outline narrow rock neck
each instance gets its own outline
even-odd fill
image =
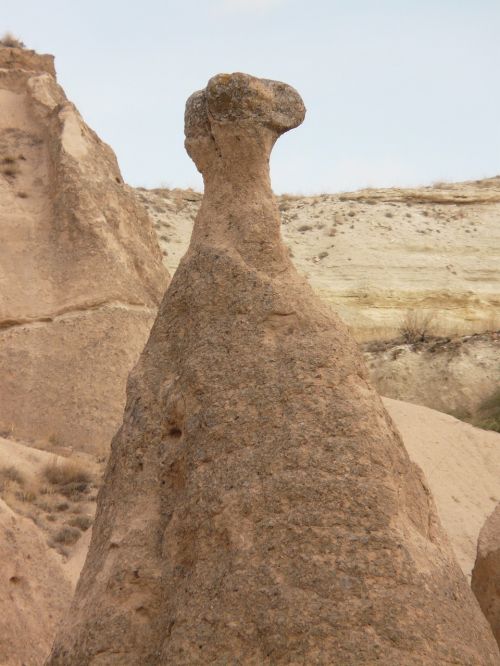
[[[246,146],[251,150],[234,150],[234,144],[229,151],[223,142],[215,142],[215,150],[209,165],[203,172],[205,191],[200,210],[196,218],[191,243],[191,248],[200,243],[215,245],[233,249],[239,254],[245,262],[260,270],[273,274],[284,270],[291,265],[287,249],[282,241],[280,229],[281,219],[276,200],[271,187],[269,172],[269,151],[256,151],[251,149],[256,146]]]

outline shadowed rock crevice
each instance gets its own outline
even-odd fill
[[[297,92],[285,84],[234,74],[217,76],[188,100],[186,112],[186,148],[205,178],[205,194],[188,249],[168,289],[144,352],[129,379],[124,422],[113,442],[89,553],[73,604],[48,662],[51,666],[73,664],[317,664],[346,666],[379,662],[391,666],[422,664],[497,665],[499,656],[492,634],[452,555],[421,472],[410,461],[399,436],[370,383],[359,351],[342,322],[316,298],[292,265],[279,235],[279,215],[269,181],[269,155],[277,136],[301,123],[305,110]]]

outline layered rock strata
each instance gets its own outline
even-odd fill
[[[410,189],[361,190],[356,192],[310,196],[283,195],[277,198],[282,220],[282,233],[298,271],[305,275],[317,294],[332,305],[360,341],[391,339],[398,336],[410,313],[420,322],[428,322],[427,333],[442,336],[455,336],[500,329],[500,176],[479,181],[437,184],[432,186]],[[156,227],[168,270],[174,271],[188,244],[194,218],[199,208],[199,195],[191,190],[137,190],[138,198],[147,205]]]
[[[472,588],[485,615],[489,621],[498,644],[500,645],[500,503],[484,524],[479,537],[476,561],[472,574]]]
[[[56,82],[52,56],[39,55],[21,48],[0,48],[0,432],[44,446],[44,441],[96,453],[105,450],[119,423],[123,409],[126,377],[145,343],[168,279],[147,213],[123,182],[114,154],[87,125]]]
[[[217,76],[188,100],[186,111],[186,149],[205,178],[205,194],[189,247],[167,291],[147,345],[130,378],[123,426],[114,439],[89,552],[70,613],[47,662],[52,666],[74,664],[339,664],[433,665],[440,664],[497,665],[500,657],[492,634],[456,562],[440,526],[430,492],[418,468],[410,462],[400,438],[370,383],[360,353],[343,324],[320,302],[294,268],[280,237],[279,213],[269,181],[269,155],[278,135],[302,123],[305,108],[297,92],[285,84],[237,74]]]

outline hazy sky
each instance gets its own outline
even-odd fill
[[[500,174],[500,0],[264,0],[0,0],[0,30],[13,32],[31,48],[55,54],[59,80],[88,123],[116,151],[125,180],[134,185],[201,188],[201,180],[183,148],[183,116],[185,100],[215,73],[237,71],[285,81],[299,89],[308,110],[304,124],[279,140],[272,157],[272,181],[277,192],[331,192],[367,186],[423,184],[439,180],[473,179]]]

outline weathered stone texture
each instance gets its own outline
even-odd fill
[[[102,453],[118,427],[124,405],[126,376],[144,346],[168,279],[147,213],[123,182],[113,151],[87,126],[55,80],[52,58],[21,49],[0,48],[0,432],[44,446],[49,440],[66,447]]]
[[[189,247],[167,291],[147,345],[129,380],[124,423],[113,443],[89,553],[71,610],[48,661],[50,665],[266,664],[383,665],[498,665],[500,657],[491,632],[456,562],[438,521],[431,495],[418,468],[410,462],[400,438],[368,379],[361,355],[344,326],[297,274],[279,235],[279,213],[270,187],[268,164],[270,151],[279,134],[301,123],[305,112],[298,93],[284,84],[237,74],[216,76],[187,102],[185,147],[204,176],[205,194]]]

